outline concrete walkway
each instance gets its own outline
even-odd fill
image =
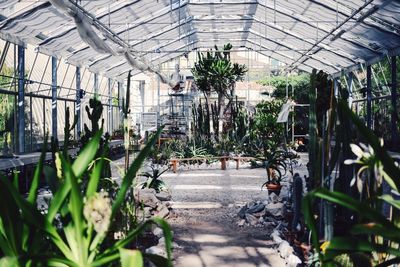
[[[238,266],[242,267],[253,266],[285,266],[284,260],[280,258],[270,235],[272,228],[263,227],[259,228],[248,226],[241,227],[237,226],[238,219],[236,215],[240,206],[251,200],[264,200],[267,196],[267,192],[259,190],[266,176],[265,169],[243,169],[235,170],[232,162],[227,171],[217,170],[187,170],[176,173],[167,173],[163,175],[163,179],[170,187],[172,194],[172,206],[177,214],[168,220],[174,232],[174,241],[180,246],[174,251],[175,261],[175,266],[180,267]]]

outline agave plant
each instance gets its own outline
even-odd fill
[[[282,178],[286,173],[287,166],[285,160],[284,153],[286,153],[282,150],[276,150],[271,152],[269,151],[267,152],[264,158],[261,158],[263,161],[264,166],[267,172],[267,180],[262,186],[262,187],[268,184],[275,184],[279,185],[282,179]]]
[[[61,154],[58,155],[61,162],[62,174],[56,189],[53,193],[53,197],[45,214],[40,213],[35,205],[38,194],[39,179],[43,171],[45,153],[43,152],[34,174],[28,196],[26,199],[18,193],[17,187],[5,177],[0,177],[0,193],[7,204],[0,207],[0,247],[3,257],[0,261],[0,265],[11,266],[29,266],[33,265],[54,266],[102,266],[110,264],[120,259],[123,265],[134,262],[138,262],[137,266],[143,266],[142,252],[123,249],[128,245],[150,224],[158,224],[164,231],[166,245],[167,259],[154,255],[143,254],[158,266],[171,266],[171,232],[166,222],[159,218],[154,218],[145,222],[129,232],[124,238],[111,244],[103,244],[109,228],[113,223],[116,214],[124,200],[127,192],[131,186],[136,174],[159,135],[161,128],[140,153],[129,168],[123,179],[114,201],[111,200],[105,192],[99,191],[98,187],[104,162],[104,158],[96,161],[91,169],[87,168],[95,158],[101,137],[101,132],[96,133],[92,139],[84,148],[75,161],[72,162]],[[83,176],[89,177],[87,187],[83,187]]]
[[[142,189],[147,188],[151,188],[155,190],[158,193],[163,190],[164,187],[165,189],[165,184],[160,178],[162,174],[169,170],[169,168],[167,168],[163,170],[159,169],[153,165],[151,165],[150,168],[151,168],[151,172],[145,172],[141,174],[142,176],[147,177],[147,180],[143,183],[142,184]]]

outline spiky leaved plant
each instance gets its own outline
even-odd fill
[[[122,102],[123,121],[124,137],[125,157],[125,170],[126,172],[129,166],[129,142],[130,144],[129,135],[129,126],[128,115],[130,112],[129,106],[130,100],[130,95],[131,75],[131,71],[129,71],[128,76],[127,83],[127,87],[125,99],[123,97]]]

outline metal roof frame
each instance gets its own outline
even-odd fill
[[[400,13],[400,2],[392,0],[347,1],[343,0],[288,0],[284,1],[250,0],[173,0],[156,2],[147,0],[123,0],[105,5],[107,1],[94,2],[82,0],[83,4],[77,5],[73,0],[58,0],[70,4],[74,4],[81,15],[87,17],[95,34],[102,40],[114,49],[128,49],[132,56],[153,66],[148,70],[157,72],[156,65],[193,50],[222,44],[223,36],[235,42],[235,46],[249,48],[278,60],[283,60],[288,64],[287,71],[297,68],[308,71],[313,68],[323,69],[335,77],[359,68],[360,64],[371,64],[387,55],[396,55],[400,53],[400,22],[397,18]],[[52,5],[50,1],[37,2],[23,8],[10,15],[1,13],[11,6],[16,6],[20,1],[9,3],[0,3],[0,14],[6,19],[0,22],[0,38],[20,45],[27,43],[36,46],[38,51],[51,56],[62,57],[69,63],[79,66],[86,66],[92,71],[118,80],[132,68],[126,65],[126,60],[121,52],[110,55],[100,53],[84,41],[77,39],[69,44],[68,38],[79,38],[74,20]],[[325,22],[323,15],[328,16]],[[202,39],[206,34],[209,38]],[[159,56],[154,50],[160,51]]]

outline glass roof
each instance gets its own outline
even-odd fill
[[[63,58],[68,62],[74,65],[87,67],[92,71],[117,80],[122,80],[130,69],[157,73],[160,64],[190,51],[211,48],[216,44],[220,47],[229,42],[236,48],[247,48],[285,63],[288,71],[295,69],[310,71],[314,68],[323,70],[334,76],[359,67],[361,63],[372,63],[387,55],[396,55],[400,53],[400,1],[390,0],[221,0],[214,1],[202,0],[123,0],[116,1],[101,0],[0,0],[0,38],[18,44],[31,44],[44,54]]]

